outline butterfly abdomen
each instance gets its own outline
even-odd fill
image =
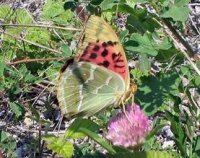
[[[115,48],[118,44],[118,42],[106,41],[108,42],[99,42],[98,39],[96,43],[89,43],[85,50],[83,52],[78,58],[78,61],[92,62],[91,63],[99,65],[111,70],[117,73],[124,79],[125,79],[127,75],[126,64],[124,58],[121,53],[122,52],[116,52],[116,48]]]

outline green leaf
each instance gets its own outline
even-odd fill
[[[52,0],[48,0],[46,4],[44,6],[41,17],[42,18],[45,20],[49,20],[59,24],[66,24],[67,22],[72,20],[73,16],[73,12],[69,11],[71,10],[66,10],[65,12],[64,6],[63,8],[65,2],[57,1],[56,3]]]
[[[62,55],[65,57],[69,57],[73,54],[72,53],[68,45],[64,44],[62,44],[61,49],[62,47],[62,53],[63,51]]]
[[[153,17],[149,16],[148,12],[144,9],[135,10],[135,9],[128,6],[128,8],[125,4],[123,5],[119,5],[116,9],[120,8],[119,9],[124,12],[128,12],[130,15],[127,19],[127,28],[131,34],[137,32],[143,34],[148,31],[150,32],[154,32],[156,30],[154,29],[160,28],[160,25]]]
[[[4,70],[6,66],[6,63],[4,61],[0,60],[0,82],[3,82],[4,78]]]
[[[194,84],[197,86],[195,87],[200,87],[200,76],[195,76],[194,79]]]
[[[92,121],[88,119],[85,119],[77,118],[70,126],[67,130],[65,134],[66,138],[82,138],[86,136],[81,130],[80,132],[80,128],[87,128],[87,129],[92,131],[94,132],[98,131],[100,127],[95,123]]]
[[[167,18],[171,18],[175,21],[179,21],[183,23],[185,23],[185,22],[187,19],[189,15],[189,10],[188,6],[189,0],[179,0],[174,2],[177,2],[173,5],[169,7],[169,9],[162,14],[161,13],[161,17]]]
[[[105,1],[101,2],[100,6],[102,10],[107,10],[112,8],[112,7],[116,5],[115,1],[116,3],[116,0],[103,0]]]
[[[166,113],[166,117],[171,123],[171,131],[173,132],[174,136],[175,143],[178,148],[180,151],[182,155],[187,155],[186,146],[187,146],[186,143],[187,143],[186,140],[186,133],[184,131],[184,126],[181,121],[179,117],[180,116],[174,115],[171,113],[167,111]]]
[[[118,153],[114,155],[110,155],[109,158],[181,158],[179,154],[177,152],[169,151],[143,151],[139,152],[132,152],[134,153],[126,152]]]
[[[142,73],[145,74],[147,77],[150,71],[151,65],[151,63],[150,59],[148,59],[148,56],[146,54],[140,54],[139,57],[139,69],[144,72]]]
[[[51,135],[47,135],[42,138],[45,140],[46,140],[48,145],[47,144],[48,149],[50,149],[57,153],[58,154],[65,157],[66,158],[71,158],[73,154],[74,148],[72,143],[68,142],[66,142],[66,140],[62,137],[58,137]]]
[[[23,106],[18,103],[10,102],[9,104],[11,109],[17,118],[18,118],[24,114],[25,112],[25,108],[24,110]]]
[[[77,5],[77,3],[73,1],[67,1],[66,3],[65,1],[64,8],[66,10],[68,10],[69,9],[73,11],[76,9]]]
[[[151,34],[145,33],[143,36],[137,33],[133,33],[135,34],[132,34],[131,39],[138,43],[138,46],[130,46],[132,45],[126,46],[127,51],[128,50],[131,51],[135,51],[140,53],[144,53],[152,56],[156,56],[158,53],[158,52],[160,49],[165,50],[169,49],[171,46],[171,45],[166,37],[162,41],[154,40]]]
[[[39,43],[43,45],[47,45],[48,47],[50,39],[51,37],[50,38],[50,33],[47,29],[41,28],[29,28],[29,34],[27,34],[26,39],[31,41],[34,42]]]
[[[16,20],[17,24],[31,24],[32,22],[32,17],[30,13],[28,13],[28,11],[24,9],[17,9],[15,13],[16,15]]]
[[[6,132],[2,131],[0,131],[0,142],[2,143],[8,139],[9,138]]]
[[[81,129],[80,127],[80,131],[81,131],[87,135],[92,139],[95,141],[110,153],[112,154],[116,153],[114,149],[108,144],[110,143],[108,143],[100,137],[95,133],[91,131],[86,128],[82,127]]]
[[[0,19],[4,19],[4,20],[10,17],[13,13],[13,12],[9,5],[2,5],[1,3],[0,8]]]
[[[181,81],[178,75],[175,71],[170,71],[172,72],[164,73],[160,73],[156,75],[156,77],[151,76],[147,77],[143,77],[139,80],[138,81],[138,91],[136,95],[136,98],[139,103],[143,108],[148,115],[152,114],[157,111],[159,107],[163,104],[165,100],[170,98],[170,94],[177,95],[179,94],[179,92],[178,88]]]

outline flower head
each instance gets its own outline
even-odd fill
[[[140,144],[144,143],[145,139],[145,137],[150,131],[151,130],[150,125],[150,121],[148,118],[140,108],[138,105],[134,104],[128,106],[125,112],[126,113],[122,112],[119,113],[110,120],[108,126],[108,132],[106,136],[107,139],[111,141],[114,145],[126,147],[133,147]]]

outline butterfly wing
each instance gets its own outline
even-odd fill
[[[57,96],[62,113],[69,116],[78,115],[90,116],[115,103],[116,103],[125,91],[125,84],[123,78],[119,75],[101,66],[100,66],[86,62],[76,62],[73,64],[68,66],[65,71],[60,74],[57,92]]]
[[[110,25],[105,22],[102,18],[95,16],[92,15],[87,22],[84,35],[81,42],[80,41],[80,45],[78,53],[79,54],[76,60],[79,61],[84,61],[99,65],[111,70],[121,75],[124,80],[126,86],[126,90],[128,90],[130,85],[130,76],[127,61],[124,50],[116,34]]]

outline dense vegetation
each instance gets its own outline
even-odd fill
[[[199,95],[200,79],[200,66],[197,42],[199,38],[199,30],[197,25],[191,18],[193,3],[188,0],[160,0],[156,1],[146,0],[97,0],[85,1],[73,0],[69,1],[55,0],[48,0],[44,2],[35,2],[22,6],[12,2],[5,2],[0,5],[0,32],[1,36],[0,49],[0,148],[5,157],[42,157],[59,155],[65,157],[93,157],[158,158],[172,157],[195,158],[200,158],[199,117],[200,99]],[[60,69],[66,60],[74,56],[77,50],[77,44],[81,35],[87,17],[94,14],[100,16],[112,25],[118,35],[125,50],[129,63],[131,77],[137,85],[138,89],[135,97],[135,103],[139,105],[144,112],[151,120],[152,131],[146,138],[145,143],[133,149],[124,148],[112,145],[105,137],[108,122],[112,115],[118,112],[120,108],[110,108],[88,119],[78,118],[74,120],[62,120],[57,101],[55,88],[56,80]],[[173,146],[163,147],[162,142],[159,138],[161,136],[164,142],[168,139],[162,129],[169,125],[173,136],[169,139],[173,142]]]

